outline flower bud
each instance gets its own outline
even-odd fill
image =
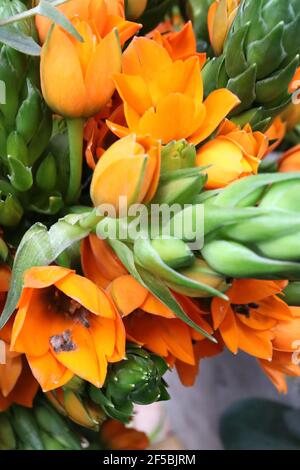
[[[162,149],[162,173],[169,171],[179,170],[186,168],[191,168],[195,166],[196,156],[196,151],[195,146],[186,142],[187,141],[183,139],[179,141],[173,141],[166,145]]]
[[[197,258],[194,264],[190,268],[184,269],[179,271],[182,275],[188,278],[207,285],[212,287],[217,290],[223,292],[229,287],[224,277],[213,270],[209,266],[204,260]],[[196,297],[210,297],[211,295],[204,291],[202,295],[198,290]],[[193,297],[193,292],[191,292],[186,289],[182,289],[182,294],[187,295]]]
[[[165,263],[173,269],[177,269],[189,266],[194,262],[195,258],[192,252],[186,243],[181,240],[173,238],[163,239],[158,238],[151,241],[152,246],[156,251],[164,263]]]
[[[145,10],[147,6],[148,0],[127,0],[126,11],[126,17],[131,20],[134,20],[141,17]]]
[[[160,143],[148,137],[138,138],[135,135],[131,134],[115,143],[106,151],[97,164],[93,176],[91,187],[91,197],[95,207],[105,204],[111,204],[119,213],[119,199],[121,196],[126,198],[128,207],[132,204],[151,201],[156,192],[160,174]]]

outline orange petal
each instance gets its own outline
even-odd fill
[[[204,102],[204,104],[206,111],[206,117],[204,122],[202,126],[189,138],[189,142],[196,145],[203,141],[213,133],[221,122],[240,102],[239,98],[227,89],[219,89],[214,91],[208,96]]]
[[[55,283],[56,287],[69,297],[73,299],[79,303],[89,311],[97,315],[108,318],[114,318],[115,314],[113,307],[106,294],[87,278],[72,273],[63,279]]]
[[[121,59],[122,55],[118,35],[116,30],[112,30],[96,47],[93,56],[88,66],[85,78],[86,96],[86,102],[84,110],[84,116],[90,116],[96,114],[108,101],[111,97],[115,89],[114,83],[112,79],[113,75],[121,71]]]
[[[131,76],[123,74],[118,74],[113,77],[118,91],[121,97],[124,102],[128,102],[133,109],[139,114],[142,115],[148,108],[152,106],[152,102],[151,97],[148,91],[146,84],[140,76]]]
[[[50,391],[60,387],[64,385],[71,379],[73,375],[72,373],[66,374],[66,368],[53,356],[51,352],[49,352],[43,356],[37,357],[33,357],[27,356],[28,363],[34,376],[42,388],[44,392]]]
[[[144,302],[141,306],[141,309],[148,313],[155,315],[156,315],[167,318],[176,318],[173,312],[168,308],[161,302],[151,294],[149,294],[146,298]]]
[[[147,81],[152,79],[154,70],[158,75],[161,70],[172,64],[172,61],[169,55],[165,49],[154,41],[144,37],[134,38],[129,46],[123,54],[123,72],[128,75],[133,75],[140,76]]]
[[[232,287],[227,291],[227,294],[231,300],[231,303],[236,304],[246,304],[250,303],[257,302],[267,297],[278,294],[284,289],[285,285],[280,281],[269,281],[250,279],[242,279],[238,280],[235,280]]]
[[[61,279],[73,272],[72,270],[58,266],[45,266],[41,267],[34,267],[29,269],[25,272],[24,279],[24,288],[30,288],[39,289],[48,287],[54,284]]]
[[[85,108],[86,100],[86,92],[80,62],[74,45],[68,35],[62,31],[59,27],[54,27],[42,49],[41,58],[41,82],[43,94],[49,106],[59,114],[68,117],[76,118],[82,116]]]
[[[125,316],[131,313],[135,310],[141,307],[141,306],[145,301],[148,295],[148,291],[130,275],[126,275],[119,277],[112,282],[109,289],[111,295],[117,307],[122,315]]]
[[[28,365],[23,356],[23,365],[22,372],[18,381],[11,394],[10,393],[10,398],[13,402],[26,407],[32,407],[33,400],[39,388],[39,384],[34,378]]]
[[[42,356],[46,354],[49,349],[49,340],[51,333],[51,325],[54,320],[56,315],[47,304],[47,298],[42,290],[36,290],[31,292],[27,303],[21,306],[17,312],[14,324],[12,336],[11,348],[13,351],[22,352],[34,357]]]
[[[139,122],[139,133],[143,135],[147,134],[151,134],[154,139],[162,139],[162,142],[166,144],[173,140],[177,140],[189,137],[203,122],[205,115],[205,109],[203,105],[197,108],[192,98],[178,93],[174,93],[167,96],[160,101],[155,109],[151,108],[143,115]]]
[[[64,352],[64,351],[56,353],[57,352],[51,351],[56,360],[76,375],[98,387],[102,386],[98,360],[93,339],[89,330],[83,326],[78,324],[74,324],[71,331],[71,339],[75,346],[75,350]]]
[[[250,329],[239,323],[238,326],[238,344],[240,349],[253,356],[262,359],[271,360],[273,352],[272,345],[272,340],[274,336],[270,331],[259,332]]]
[[[81,242],[81,263],[84,275],[100,288],[106,289],[109,285],[110,281],[104,277],[95,260],[93,256],[93,252],[90,245],[89,236]]]

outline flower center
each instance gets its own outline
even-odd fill
[[[79,322],[86,328],[90,328],[90,324],[89,319],[90,311],[83,307],[80,303],[64,294],[64,293],[55,287],[51,287],[49,292],[51,301],[50,302],[49,308],[54,309],[57,313],[62,314],[70,318],[75,322]]]
[[[235,313],[237,314],[247,316],[245,317],[250,318],[250,309],[257,309],[259,308],[259,304],[254,303],[250,303],[248,304],[232,304],[232,308]]]

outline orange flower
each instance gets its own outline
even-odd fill
[[[272,359],[274,334],[272,331],[280,321],[290,321],[292,314],[289,308],[276,294],[280,293],[286,284],[284,281],[265,281],[250,279],[234,280],[232,287],[226,293],[230,300],[226,301],[218,298],[213,298],[211,310],[215,330],[219,330],[221,336],[228,349],[235,354],[240,349],[251,355],[268,361]]]
[[[300,87],[300,68],[299,66],[291,82],[289,87],[289,91],[293,96],[292,103],[283,111],[281,115],[281,119],[286,123],[287,131],[292,131],[300,122],[300,91],[299,93]]]
[[[198,57],[191,57],[186,60],[179,60],[173,61],[166,49],[154,41],[148,38],[135,38],[126,50],[123,56],[123,66],[124,74],[115,74],[115,83],[118,91],[124,103],[124,110],[128,129],[110,122],[109,126],[114,133],[121,137],[131,132],[141,135],[150,135],[155,139],[161,139],[165,144],[173,140],[186,139],[191,143],[198,144],[210,136],[227,114],[239,103],[239,99],[227,89],[219,89],[210,94],[203,103],[203,85]]]
[[[181,31],[173,31],[166,34],[161,34],[157,29],[153,31],[149,37],[155,40],[155,41],[166,49],[173,61],[178,60],[185,60],[191,57],[198,57],[200,65],[200,68],[202,68],[206,61],[206,53],[197,53],[197,45],[196,38],[194,32],[192,23],[188,21],[184,26]]]
[[[280,322],[278,324],[273,330],[274,334],[273,345],[274,352],[272,361],[260,361],[260,364],[267,375],[279,392],[283,393],[287,392],[286,376],[300,377],[300,369],[299,365],[300,361],[300,307],[291,307],[290,310],[293,317],[290,321]]]
[[[286,134],[287,128],[286,121],[285,123],[282,117],[278,116],[273,122],[265,134],[267,137],[270,143],[267,153],[273,152],[282,142]]]
[[[38,389],[38,384],[33,377],[25,360],[25,357],[18,353],[9,352],[9,346],[11,339],[11,333],[13,321],[12,318],[0,331],[0,412],[6,410],[11,404],[16,403],[27,407],[31,407],[34,398]],[[0,294],[1,312],[3,308],[9,287],[11,272],[7,266],[2,265],[0,268]]]
[[[225,122],[221,125],[215,138],[200,148],[197,154],[196,165],[201,166],[212,165],[206,171],[208,175],[207,189],[212,189],[224,187],[230,183],[242,177],[257,173],[259,164],[268,149],[268,140],[266,136],[259,132],[253,132],[249,123],[242,129],[226,119]]]
[[[223,52],[223,48],[225,40],[235,18],[240,2],[240,0],[215,0],[211,5],[209,9],[208,16],[208,26],[210,41],[216,55],[219,56]]]
[[[12,335],[11,350],[16,352],[25,353],[33,374],[40,384],[44,391],[52,390],[64,385],[71,379],[74,374],[98,387],[103,385],[106,375],[108,362],[114,362],[123,359],[125,354],[125,339],[123,325],[114,306],[106,294],[87,279],[76,274],[71,270],[56,266],[32,268],[25,273],[23,291],[14,323]]]
[[[87,121],[84,130],[84,139],[86,143],[85,155],[88,166],[94,171],[97,162],[105,152],[105,148],[107,148],[115,142],[117,138],[110,130],[105,121],[107,119],[112,120],[120,124],[126,124],[124,115],[123,106],[117,93],[115,93],[112,99],[101,112]]]
[[[142,25],[125,20],[124,5],[124,0],[70,0],[66,3],[56,8],[59,10],[72,21],[77,16],[88,23],[93,25],[93,29],[96,35],[100,32],[100,37],[104,36],[117,27],[120,37],[120,41],[122,45],[136,33],[142,26]],[[43,16],[38,15],[36,18],[36,25],[41,43],[43,44],[51,27],[51,20]]]
[[[95,234],[90,234],[90,236],[84,239],[81,245],[81,262],[83,271],[85,276],[96,284],[98,287],[106,289],[111,282],[112,281],[122,275],[127,274],[127,271],[106,241],[98,238]]]
[[[279,168],[280,173],[281,172],[299,172],[300,170],[300,144],[292,148],[283,155]]]
[[[106,104],[113,94],[115,87],[111,75],[121,71],[121,62],[122,52],[114,18],[109,15],[107,6],[104,0],[72,0],[69,7],[71,9],[70,20],[85,41],[81,43],[57,26],[51,30],[42,49],[41,60],[41,81],[44,98],[52,109],[57,113],[67,117],[75,118],[92,116],[99,112]],[[68,4],[64,7],[68,8]]]
[[[144,432],[137,431],[137,430],[132,428],[128,428],[122,423],[116,420],[108,419],[102,426],[100,432],[100,438],[103,443],[107,449],[112,450],[142,450],[146,449],[149,445],[149,440]]]
[[[194,341],[204,341],[204,337],[175,316],[173,312],[166,307],[158,300],[146,289],[142,286],[130,275],[125,275],[114,280],[108,288],[109,293],[117,307],[123,318],[128,340],[144,346],[151,351],[166,359],[171,366],[176,365],[178,360],[183,364],[196,367],[196,364],[200,358],[195,357],[193,345]],[[204,314],[195,302],[183,296],[175,294],[177,299],[188,314],[190,318],[206,331],[211,334],[213,330],[203,317]]]
[[[127,197],[127,202],[128,206],[135,203],[147,202],[151,201],[157,190],[160,174],[160,166],[161,158],[160,151],[161,147],[159,142],[147,137],[137,139],[136,135],[131,134],[114,143],[104,154],[98,162],[95,168],[91,184],[91,197],[95,207],[105,204],[112,204],[119,212],[119,200],[120,196]]]

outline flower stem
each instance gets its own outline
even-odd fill
[[[69,184],[66,198],[66,202],[70,205],[76,203],[80,195],[80,190],[82,174],[83,158],[83,136],[84,120],[80,118],[76,119],[68,119],[67,121],[68,131],[70,159],[70,171]]]

